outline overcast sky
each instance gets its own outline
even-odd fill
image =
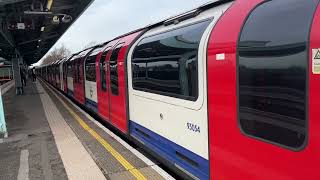
[[[79,51],[91,42],[100,43],[110,40],[115,37],[150,24],[164,19],[171,16],[190,10],[210,1],[211,0],[95,0],[79,18],[73,24],[58,41],[51,50],[62,45],[66,46],[73,53]]]

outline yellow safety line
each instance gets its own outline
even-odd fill
[[[135,177],[139,180],[146,180],[146,179],[142,173],[138,170],[131,164],[118,152],[104,139],[95,131],[88,126],[69,106],[55,93],[53,93],[56,98],[60,101],[69,112],[78,122],[82,127],[84,129],[88,132],[114,157],[115,157],[118,162],[128,171]],[[50,91],[52,92],[53,91],[49,88]]]

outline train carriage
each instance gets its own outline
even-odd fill
[[[143,142],[150,148],[160,154],[181,170],[189,173],[196,177],[207,180],[209,173],[208,124],[207,109],[206,53],[208,38],[213,27],[223,13],[227,10],[231,3],[226,3],[207,10],[198,15],[198,10],[189,12],[187,14],[167,20],[164,24],[148,31],[137,41],[129,53],[128,64],[128,71],[130,122],[130,132],[132,136]],[[184,16],[191,16],[186,20],[182,20]]]
[[[143,147],[154,154],[177,172],[187,178],[198,179],[308,179],[316,180],[320,178],[317,167],[320,145],[320,121],[317,115],[320,99],[318,92],[320,92],[320,15],[319,0],[223,0],[210,2],[198,8],[116,38],[101,45],[84,50],[67,59],[58,62],[60,74],[60,89],[112,125],[126,136],[131,137]],[[41,67],[42,77],[52,84],[53,65]]]

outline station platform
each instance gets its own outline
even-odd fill
[[[160,167],[157,162],[148,158],[136,149],[135,149],[93,118],[56,90],[40,80],[34,82],[28,82],[25,88],[25,94],[21,96],[16,96],[14,87],[3,95],[3,101],[8,133],[8,138],[0,138],[0,180],[31,180],[35,179],[46,180],[62,180],[66,179],[75,180],[126,179],[175,179]]]

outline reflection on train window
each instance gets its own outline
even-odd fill
[[[87,81],[96,82],[96,70],[95,66],[96,56],[98,55],[90,55],[86,60],[85,64],[86,78]]]
[[[239,58],[238,74],[239,84],[239,115],[240,125],[243,131],[250,136],[295,149],[302,147],[305,141],[307,134],[306,98],[307,90],[306,86],[307,78],[308,53],[307,48],[308,35],[313,13],[316,6],[315,1],[300,1],[296,0],[295,6],[290,6],[285,9],[281,8],[281,2],[293,0],[284,0],[280,1],[269,1],[261,5],[254,10],[247,20],[242,31],[239,44]]]
[[[118,56],[121,48],[123,44],[120,44],[113,50],[110,59],[110,79],[111,91],[113,95],[117,95],[119,94],[118,85]]]
[[[109,48],[106,48],[108,49],[104,51],[100,59],[100,63],[99,64],[100,70],[101,84],[101,88],[104,92],[105,91],[107,90],[106,79],[106,68],[107,70],[106,63],[106,57],[109,51]]]
[[[205,21],[198,23],[149,37],[142,39],[139,43],[134,52],[132,60],[133,88],[137,90],[148,92],[195,101],[197,100],[198,96],[198,49],[201,38],[207,26],[209,25],[210,21]]]

